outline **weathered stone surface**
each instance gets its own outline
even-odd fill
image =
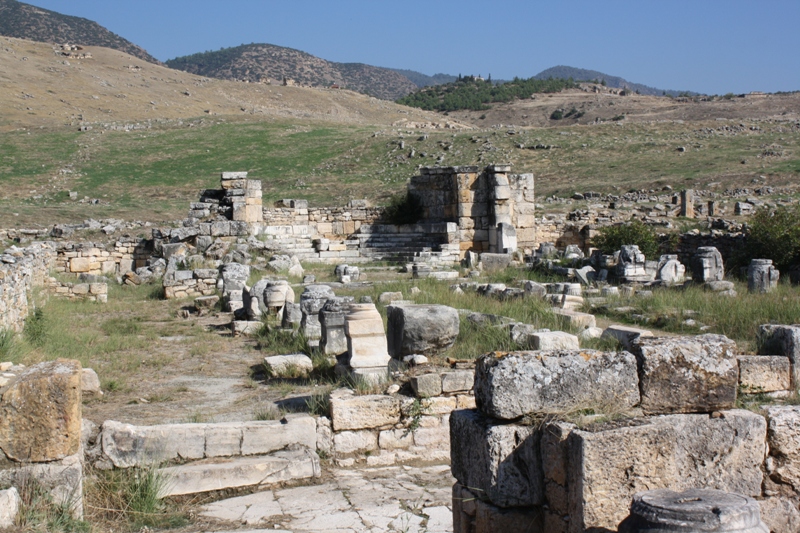
[[[765,409],[768,425],[768,440],[771,463],[768,473],[772,478],[776,479],[780,482],[792,485],[796,491],[800,491],[800,406],[772,406]]]
[[[47,462],[16,464],[14,468],[0,470],[0,486],[12,486],[21,487],[32,479],[36,480],[38,485],[52,500],[55,505],[64,505],[69,511],[71,516],[79,519],[83,517],[83,454],[79,452],[59,460]]]
[[[693,337],[640,337],[633,342],[632,350],[639,362],[642,400],[641,407],[646,414],[704,412],[733,408],[736,399],[738,380],[738,368],[735,342],[722,335],[701,335]]]
[[[489,272],[494,271],[502,270],[510,266],[512,255],[504,253],[480,253],[480,260],[484,270]]]
[[[716,281],[722,281],[724,277],[724,266],[722,256],[716,247],[698,247],[692,259],[691,268],[693,281],[697,283],[702,283]]]
[[[762,521],[766,524],[770,531],[774,533],[795,533],[800,531],[800,510],[798,510],[797,504],[789,499],[777,497],[771,497],[759,501]]]
[[[459,333],[460,323],[459,315],[456,309],[442,305],[404,305],[398,306],[390,305],[387,309],[388,324],[387,329],[388,349],[391,356],[400,359],[404,356],[414,354],[434,355],[450,348],[454,343]]]
[[[316,445],[316,422],[312,416],[293,414],[285,416],[284,421],[235,422],[214,424],[173,424],[150,426],[135,426],[113,421],[104,421],[100,438],[104,455],[118,468],[126,468],[182,459],[196,459],[213,457],[263,454],[279,450],[295,443],[313,449]]]
[[[792,369],[792,387],[797,389],[800,384],[800,325],[781,325],[765,324],[760,326],[757,335],[758,353],[762,355],[780,355],[788,357],[791,363]]]
[[[342,392],[332,394],[330,399],[332,423],[335,431],[359,429],[371,429],[385,427],[398,423],[400,419],[400,404],[398,399],[392,396],[382,395],[370,395],[356,396]]]
[[[635,494],[630,509],[630,515],[620,526],[619,533],[645,533],[692,532],[701,531],[725,533],[725,532],[744,533],[769,533],[769,529],[761,522],[758,502],[745,496],[709,489],[690,489],[680,492],[664,489],[656,489]]]
[[[345,329],[348,345],[348,351],[345,363],[352,368],[378,368],[387,367],[391,358],[388,353],[387,341],[382,318],[374,304],[351,304],[346,315]]]
[[[264,362],[265,366],[272,376],[279,377],[288,377],[293,378],[307,376],[313,369],[313,362],[306,354],[290,354],[284,355],[269,356],[265,357]]]
[[[300,447],[299,449],[278,451],[266,456],[239,458],[223,462],[197,463],[165,468],[159,470],[169,481],[162,489],[159,496],[163,497],[187,494],[193,494],[239,487],[269,485],[281,482],[318,477],[320,473],[319,459],[313,451]]]
[[[23,371],[13,383],[4,391],[0,400],[0,448],[10,460],[21,462],[46,462],[65,458],[78,452],[80,446],[81,424],[81,367],[79,361],[60,359],[54,361],[37,364]]]
[[[475,410],[457,410],[450,417],[451,469],[455,478],[464,486],[476,491],[496,505],[504,507],[540,505],[545,501],[540,445],[541,433],[534,426],[507,424],[489,418]]]
[[[442,379],[442,391],[445,393],[462,392],[470,391],[473,389],[475,378],[475,371],[466,369],[445,372],[441,375]]]
[[[723,411],[718,419],[704,415],[677,415],[631,420],[626,427],[595,428],[587,430],[573,430],[565,440],[568,448],[567,477],[569,500],[570,531],[579,532],[593,527],[614,529],[628,514],[628,503],[636,492],[660,488],[679,490],[693,488],[712,488],[753,496],[760,495],[762,480],[761,466],[765,451],[766,423],[762,417],[747,411]]]
[[[643,329],[615,324],[607,327],[603,332],[602,337],[607,338],[613,338],[617,340],[624,349],[629,350],[632,348],[634,340],[640,337],[652,337],[652,332]]]
[[[565,332],[557,331],[552,331],[548,332],[540,332],[536,333],[531,336],[529,349],[537,350],[576,350],[580,348],[579,340],[577,336]]]
[[[601,352],[593,350],[564,350],[566,351],[513,352],[506,354],[487,354],[478,359],[476,367],[475,388],[476,403],[483,413],[501,419],[511,420],[529,413],[556,413],[575,409],[604,407],[622,411],[639,403],[639,395],[636,359],[629,352]]]
[[[103,396],[103,394],[99,378],[94,370],[89,368],[83,368],[81,374],[81,389],[83,398],[93,398]]]
[[[5,490],[0,490],[0,529],[7,528],[11,528],[14,524],[21,502],[19,494],[16,489],[16,488],[12,487]]]
[[[739,374],[739,385],[742,391],[746,393],[773,392],[787,390],[791,387],[791,365],[788,357],[780,356],[738,356]]]
[[[360,430],[356,431],[342,431],[334,433],[333,441],[334,451],[339,454],[363,453],[378,449],[378,434],[369,430]]]
[[[768,259],[752,259],[747,271],[748,291],[755,293],[764,293],[771,292],[778,284],[780,273],[772,264],[772,260]]]
[[[656,278],[666,285],[671,285],[681,283],[685,280],[685,267],[678,259],[678,255],[662,255],[659,260],[657,268],[657,274]]]
[[[596,327],[596,320],[595,316],[589,313],[585,313],[569,309],[553,308],[552,312],[557,315],[564,318],[569,325],[580,330],[587,328],[592,328]]]
[[[442,381],[441,376],[437,373],[430,373],[410,377],[410,383],[416,396],[426,398],[437,396],[442,393]]]

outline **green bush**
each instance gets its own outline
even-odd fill
[[[420,198],[407,192],[405,193],[396,195],[392,197],[384,213],[384,218],[388,223],[397,225],[414,224],[420,220],[423,216],[423,207]]]
[[[658,239],[654,230],[649,226],[638,220],[631,220],[633,221],[618,225],[604,227],[600,229],[598,235],[594,237],[592,244],[606,254],[611,255],[618,250],[624,245],[637,245],[642,253],[649,259],[654,259],[658,257],[659,253]]]
[[[562,110],[560,109],[556,109],[550,116],[551,121],[552,120],[560,120],[564,118],[564,114]]]
[[[763,209],[757,211],[750,221],[745,243],[740,253],[736,255],[733,261],[735,265],[745,266],[753,259],[771,259],[773,263],[781,272],[788,273],[791,266],[800,264],[800,206],[795,205],[790,207],[781,206],[771,210]]]

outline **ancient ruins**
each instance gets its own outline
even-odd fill
[[[123,236],[108,243],[80,241],[81,228],[59,225],[27,246],[11,246],[0,258],[0,327],[19,332],[32,310],[34,289],[52,296],[108,304],[110,284],[155,284],[167,299],[187,300],[184,314],[230,313],[229,335],[251,335],[263,327],[302,334],[309,349],[329,359],[344,386],[319,399],[323,412],[290,412],[276,420],[207,422],[140,425],[107,419],[97,426],[82,419],[82,399],[101,394],[97,374],[74,361],[61,359],[26,367],[0,361],[0,528],[13,525],[19,506],[18,485],[31,475],[59,502],[81,517],[84,468],[123,469],[155,465],[169,480],[160,497],[238,490],[239,496],[204,505],[198,513],[233,525],[288,524],[296,531],[321,531],[323,522],[298,522],[303,511],[262,490],[279,485],[309,507],[319,498],[328,520],[351,511],[359,519],[335,530],[390,530],[488,532],[676,531],[665,516],[720,523],[708,531],[770,531],[785,533],[800,531],[800,406],[779,403],[752,410],[737,408],[737,398],[750,391],[775,400],[795,396],[800,379],[800,324],[763,324],[757,337],[758,354],[746,354],[724,334],[663,335],[632,326],[598,323],[590,305],[626,294],[649,298],[656,287],[678,291],[692,283],[722,299],[736,296],[735,284],[726,278],[725,261],[737,238],[724,234],[682,236],[674,253],[649,258],[634,244],[606,256],[590,247],[596,228],[622,220],[612,209],[558,216],[536,215],[533,174],[513,174],[509,165],[422,168],[407,187],[423,208],[416,224],[393,225],[382,210],[357,199],[342,207],[311,207],[303,199],[285,199],[272,206],[262,206],[262,183],[243,172],[222,172],[219,189],[203,191],[183,221],[170,227],[151,227],[144,237]],[[383,292],[377,302],[336,293],[365,281],[363,269],[376,260],[399,265],[405,280],[440,279],[453,292],[506,301],[545,301],[567,331],[549,331],[503,317],[406,299],[403,292]],[[421,505],[419,514],[407,513],[386,493],[384,507],[347,503],[329,510],[323,496],[355,499],[401,488],[389,480],[356,483],[347,468],[366,465],[402,476],[399,464],[428,464],[408,469],[421,479],[451,470],[455,480],[448,505]],[[476,361],[452,360],[435,365],[429,362],[453,347],[463,325],[490,325],[523,350],[476,353]],[[646,215],[657,220],[719,213],[720,206],[691,190],[668,195],[671,206]],[[479,278],[486,272],[535,265],[561,280],[556,282],[487,283]],[[315,365],[305,352],[265,357],[269,376],[309,376]],[[751,293],[774,291],[781,274],[769,260],[754,258],[745,273]],[[338,282],[320,283],[304,272],[303,263],[327,263]],[[589,349],[586,341],[603,338],[615,349]],[[337,468],[337,481],[320,480],[324,468]],[[435,489],[407,489],[421,498]]]

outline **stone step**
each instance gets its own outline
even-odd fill
[[[159,469],[160,473],[165,476],[166,481],[159,494],[161,498],[170,496],[200,493],[240,487],[257,487],[289,481],[319,477],[321,473],[319,459],[316,453],[308,448],[297,446],[292,449],[281,450],[268,455],[209,460]]]

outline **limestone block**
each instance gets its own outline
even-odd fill
[[[352,368],[371,368],[386,367],[391,359],[389,355],[386,335],[384,329],[382,317],[373,304],[351,304],[346,316],[345,331],[347,337],[348,351],[346,363]]]
[[[457,410],[450,417],[451,468],[453,475],[461,485],[468,487],[493,503],[502,507],[539,505],[545,502],[540,444],[541,434],[534,426],[502,423],[487,417],[475,410]]]
[[[100,438],[104,455],[118,468],[126,468],[159,463],[180,458],[187,459],[198,459],[204,457],[205,439],[205,426],[201,424],[172,424],[153,426],[137,426],[108,420],[103,423]]]
[[[294,444],[299,444],[314,450],[316,443],[316,422],[313,417],[305,414],[290,414],[285,416],[283,420],[252,422],[243,424],[241,450],[242,455],[250,455],[270,453]]]
[[[486,354],[477,360],[474,391],[478,408],[487,415],[506,420],[512,420],[529,413],[555,413],[584,408],[624,410],[640,403],[636,359],[628,352],[601,352],[593,350],[564,350],[560,351],[522,351],[505,354],[495,353]]]
[[[476,503],[475,533],[513,532],[528,533],[550,532],[551,530],[544,529],[543,520],[544,514],[541,508],[502,508],[483,501],[479,500]]]
[[[75,257],[70,260],[70,272],[77,273],[88,272],[101,269],[101,264],[97,261],[92,258],[88,257]]]
[[[607,338],[614,338],[620,343],[622,347],[628,350],[632,349],[633,342],[640,337],[652,337],[652,333],[650,331],[634,327],[619,325],[610,325],[603,332],[602,337]]]
[[[757,335],[758,353],[762,355],[781,355],[789,358],[792,368],[792,387],[797,388],[800,384],[800,325],[781,325],[765,324],[760,326]]]
[[[483,264],[484,270],[489,272],[493,271],[502,270],[511,265],[512,255],[503,253],[480,253],[480,260]]]
[[[580,532],[592,528],[615,528],[628,514],[629,503],[636,492],[660,488],[682,489],[697,488],[713,488],[754,496],[761,492],[761,465],[765,447],[766,424],[760,416],[744,411],[725,411],[720,418],[710,418],[706,415],[677,415],[630,421],[628,426],[572,431],[566,440],[568,448],[568,477],[570,531]]]
[[[433,304],[429,305],[391,305],[387,308],[388,326],[387,324],[388,351],[391,356],[400,359],[405,356],[414,354],[433,355],[443,352],[453,346],[459,333],[460,327],[460,318],[457,310],[448,306]]]
[[[771,406],[765,409],[768,425],[768,441],[770,457],[772,464],[768,471],[769,475],[780,482],[792,485],[796,491],[800,489],[800,406]]]
[[[596,320],[595,316],[589,313],[585,313],[569,309],[553,308],[552,312],[557,315],[564,318],[571,327],[582,330],[583,329],[596,327]]]
[[[344,394],[332,394],[330,399],[332,423],[335,431],[359,429],[371,429],[380,428],[396,424],[400,421],[400,404],[397,398],[386,395],[367,395],[359,396]]]
[[[549,332],[538,332],[533,334],[530,339],[531,344],[530,348],[534,350],[576,350],[580,347],[578,337],[569,333],[558,331],[553,331]]]
[[[732,408],[736,399],[738,380],[738,364],[736,358],[736,343],[722,335],[701,335],[693,337],[640,337],[633,342],[632,350],[639,362],[642,400],[641,406],[646,414],[705,412]]]
[[[81,372],[81,389],[83,398],[89,398],[98,397],[103,395],[101,388],[99,377],[93,369],[87,368],[83,368]]]
[[[779,271],[772,265],[772,260],[768,259],[752,259],[747,271],[748,291],[755,293],[765,293],[770,292],[777,287],[780,275]]]
[[[724,266],[722,257],[719,251],[714,247],[699,247],[696,251],[691,264],[692,276],[693,282],[702,283],[714,281],[722,281],[724,277]]]
[[[798,510],[797,504],[788,498],[774,497],[771,497],[758,501],[762,520],[772,533],[794,533],[800,530],[800,510]]]
[[[343,431],[335,433],[333,438],[334,444],[334,451],[338,454],[342,454],[361,453],[376,450],[378,449],[378,436],[375,432],[368,430],[361,430],[357,431]]]
[[[410,431],[403,429],[382,430],[379,434],[378,440],[380,449],[385,450],[407,449],[414,444],[414,437]]]
[[[441,376],[437,373],[430,373],[410,377],[410,384],[416,396],[422,398],[428,398],[438,396],[442,393],[442,381]]]
[[[739,374],[739,385],[744,393],[770,392],[789,390],[791,386],[791,365],[788,357],[780,356],[738,356]]]
[[[0,448],[10,460],[20,462],[46,462],[65,458],[78,452],[80,446],[81,424],[81,367],[78,361],[60,359],[38,364],[24,370],[18,377],[0,396]]]
[[[242,423],[238,422],[228,422],[230,423],[208,424],[204,428],[205,449],[205,457],[211,458],[215,457],[236,456],[241,455],[242,430],[243,431]]]
[[[472,370],[457,370],[442,373],[442,390],[444,393],[465,392],[473,390],[475,378],[475,372]]]
[[[306,354],[290,354],[284,355],[269,356],[265,357],[264,362],[266,368],[270,375],[274,377],[283,377],[294,378],[306,376],[313,370],[313,362]]]
[[[313,451],[305,449],[279,451],[267,456],[240,458],[220,463],[198,463],[158,469],[168,480],[158,496],[163,497],[222,490],[239,487],[269,485],[288,481],[318,477],[320,473],[319,459]]]
[[[19,509],[21,500],[16,488],[12,487],[5,490],[0,490],[0,529],[10,528],[14,525]]]
[[[73,518],[79,519],[83,517],[83,454],[79,452],[59,460],[47,462],[18,464],[11,468],[0,471],[0,485],[22,487],[33,478],[42,490],[43,489],[55,505],[66,507]]]

